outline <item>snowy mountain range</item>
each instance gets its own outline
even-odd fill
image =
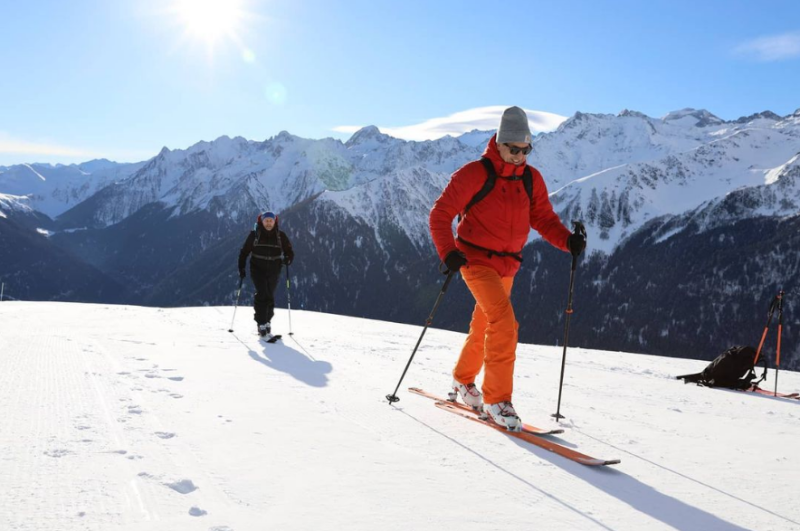
[[[348,141],[303,139],[284,132],[263,142],[224,137],[180,150],[165,149],[145,163],[119,165],[102,161],[73,166],[21,165],[0,169],[0,211],[12,222],[25,207],[54,217],[48,243],[88,263],[126,287],[134,303],[177,305],[230,302],[238,249],[258,212],[268,207],[281,213],[281,225],[294,241],[298,259],[293,268],[293,300],[306,308],[416,323],[426,316],[440,279],[427,225],[428,210],[454,170],[479,156],[492,132],[474,131],[459,137],[413,143],[393,138],[370,126],[357,131]],[[723,351],[729,342],[755,342],[763,325],[761,317],[775,292],[798,285],[798,252],[793,232],[800,202],[800,110],[784,118],[767,111],[727,122],[704,110],[684,109],[657,119],[628,109],[616,115],[576,113],[553,132],[536,136],[529,162],[543,173],[555,208],[565,223],[583,219],[589,232],[589,255],[577,280],[576,295],[585,304],[583,317],[576,313],[575,342],[589,346],[680,355],[691,345],[701,359]],[[520,329],[522,339],[552,344],[560,339],[568,257],[545,244],[532,232],[515,293],[520,321],[537,323]],[[468,317],[469,297],[461,284],[449,296],[457,305],[438,319],[441,326],[462,329]],[[728,321],[703,307],[718,297],[717,284],[726,286]],[[27,284],[15,286],[22,298],[59,298]],[[680,316],[682,301],[696,300],[699,321]],[[641,321],[654,299],[666,323]],[[789,362],[800,364],[800,345],[785,339]],[[793,318],[784,324],[784,334],[791,340],[798,328]],[[633,273],[645,280],[638,290],[625,289]],[[693,278],[679,278],[689,268]],[[765,240],[777,242],[765,249]]]

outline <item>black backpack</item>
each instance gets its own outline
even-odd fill
[[[485,198],[493,189],[498,178],[491,161],[483,156],[480,160],[487,174],[487,178],[482,187],[470,200],[458,217],[459,222],[473,206]],[[521,252],[502,252],[488,249],[470,242],[458,236],[457,240],[464,244],[484,252],[491,258],[492,256],[511,257],[520,262],[524,261],[522,260]],[[511,181],[522,180],[524,188],[529,199],[529,201],[533,201],[533,178],[530,166],[526,165],[522,176],[516,176],[506,177],[504,178]]]
[[[683,379],[685,383],[692,383],[712,387],[722,387],[734,389],[748,389],[764,380],[766,376],[766,357],[764,357],[764,372],[761,378],[756,383],[751,382],[756,378],[754,366],[756,351],[752,346],[733,346],[717,357],[700,373],[678,376],[677,379]]]
[[[464,217],[471,208],[487,196],[491,192],[495,185],[498,177],[494,169],[492,162],[486,157],[482,157],[480,161],[486,170],[487,178],[482,188],[474,195],[465,208],[463,212],[459,214],[459,218]],[[533,177],[530,167],[526,164],[523,175],[507,177],[508,180],[522,180],[524,188],[530,200],[533,198]]]

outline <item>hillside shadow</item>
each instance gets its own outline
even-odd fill
[[[328,383],[328,375],[332,370],[332,366],[329,362],[316,360],[309,357],[294,349],[279,342],[274,344],[264,345],[260,353],[249,349],[249,354],[252,359],[271,369],[288,374],[297,380],[313,387],[325,387]]]
[[[701,529],[705,531],[749,531],[747,529],[659,491],[635,478],[611,467],[589,467],[574,462],[508,435],[506,436],[521,448],[554,465],[624,503],[636,510],[675,529]],[[543,488],[536,485],[494,462],[489,458],[400,409],[394,408],[471,453],[487,463],[570,510],[579,514],[595,524],[605,529],[612,529],[592,515],[581,510]],[[768,511],[772,515],[794,523],[792,521]]]

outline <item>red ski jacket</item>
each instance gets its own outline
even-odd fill
[[[433,242],[442,261],[452,251],[457,249],[464,253],[469,265],[483,265],[494,268],[502,277],[514,276],[520,267],[520,262],[511,256],[489,256],[488,250],[509,253],[520,253],[527,240],[530,228],[537,230],[545,240],[561,250],[568,251],[566,244],[570,232],[562,223],[553,210],[543,178],[536,168],[530,167],[533,178],[533,195],[530,201],[522,180],[508,180],[513,176],[521,177],[525,169],[525,165],[516,166],[503,161],[498,150],[495,135],[490,140],[483,155],[491,161],[498,177],[495,186],[489,194],[473,206],[457,225],[458,242],[454,237],[451,226],[454,218],[462,212],[470,201],[482,188],[487,178],[486,170],[480,161],[473,161],[463,166],[452,175],[449,183],[431,209],[429,221]],[[481,250],[464,243],[465,241],[487,250]]]

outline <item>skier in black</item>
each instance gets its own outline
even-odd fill
[[[256,290],[254,301],[254,318],[258,326],[258,332],[260,336],[271,335],[271,320],[274,314],[274,294],[283,265],[289,265],[293,262],[294,254],[291,243],[285,233],[278,228],[278,218],[274,212],[266,211],[259,216],[253,231],[249,234],[240,252],[238,262],[239,275],[242,280],[246,275],[246,264],[247,256],[251,255],[250,266],[251,278]]]

